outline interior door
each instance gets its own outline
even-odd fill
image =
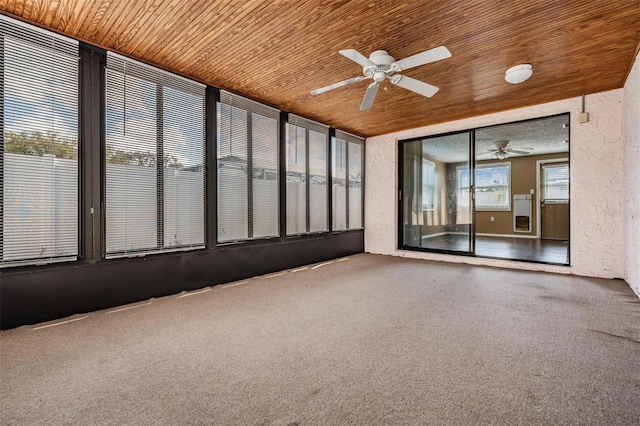
[[[471,132],[462,132],[448,135],[409,141],[402,144],[403,173],[401,193],[403,218],[403,228],[401,234],[404,247],[413,247],[445,252],[474,253],[473,224],[473,175],[471,162],[473,145]]]
[[[548,239],[568,241],[569,237],[569,208],[570,204],[569,195],[569,165],[567,161],[562,162],[544,163],[540,164],[540,192],[541,196],[540,209],[541,239]]]

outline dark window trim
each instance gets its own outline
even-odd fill
[[[220,99],[220,91],[210,86],[207,86],[205,96],[205,144],[204,157],[206,166],[205,171],[204,196],[205,226],[205,248],[210,249],[215,248],[217,240],[217,151],[217,130],[218,124],[217,105]]]
[[[79,208],[80,212],[80,230],[79,234],[80,242],[80,256],[85,262],[92,263],[100,261],[104,256],[102,218],[103,214],[104,189],[102,183],[105,177],[101,166],[104,155],[104,141],[105,131],[104,126],[105,110],[102,106],[105,101],[105,79],[106,51],[80,42],[80,85],[79,94],[80,106],[79,123],[80,127],[79,160],[79,171],[78,175],[80,192]]]
[[[106,136],[105,132],[106,114],[106,57],[108,51],[95,45],[62,35],[66,38],[78,41],[80,58],[78,90],[79,97],[78,134],[79,138],[78,151],[79,167],[78,171],[79,193],[78,254],[75,260],[37,264],[23,264],[7,265],[0,269],[0,273],[38,270],[72,268],[80,264],[112,263],[117,264],[140,261],[142,257],[173,256],[210,250],[219,251],[230,245],[259,245],[274,239],[282,241],[303,238],[313,239],[325,237],[333,233],[360,233],[364,227],[364,197],[365,179],[364,166],[365,138],[319,123],[320,127],[327,128],[326,137],[327,160],[326,165],[327,186],[326,197],[326,230],[297,235],[286,235],[286,175],[284,150],[286,133],[284,127],[288,121],[289,113],[267,104],[246,98],[265,108],[277,110],[280,115],[278,139],[280,154],[278,158],[279,186],[279,236],[261,237],[233,242],[217,243],[217,105],[220,101],[220,89],[206,84],[205,105],[205,182],[204,187],[205,247],[180,247],[173,250],[131,252],[121,256],[112,252],[113,257],[106,258],[106,218],[105,214],[106,184]],[[331,141],[337,132],[362,139],[362,217],[363,228],[334,231],[332,227],[332,172],[331,168],[332,146]],[[202,81],[180,75],[156,65],[118,54],[123,57],[171,74],[202,84]],[[0,42],[0,68],[5,64],[2,56],[4,44]],[[4,151],[3,135],[0,135],[0,155]],[[17,19],[28,26],[39,27],[30,22]],[[3,200],[3,188],[0,186],[0,206]],[[297,115],[312,124],[316,122],[303,116]],[[0,239],[3,231],[3,223],[0,219]],[[4,90],[3,81],[0,81],[0,95]],[[44,29],[52,34],[59,35],[56,31]],[[306,229],[310,229],[309,218]]]

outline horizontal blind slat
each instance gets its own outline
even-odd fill
[[[172,251],[178,248],[201,248],[204,244],[204,131],[205,86],[201,84],[118,55],[107,53],[106,114],[106,237],[108,257]]]
[[[219,117],[218,142],[218,242],[225,242],[256,238],[270,237],[279,235],[278,171],[279,167],[278,149],[279,139],[279,111],[222,90],[218,109]]]
[[[76,259],[78,249],[78,42],[66,38],[0,15],[0,34],[2,45],[3,76],[2,113],[2,143],[4,154],[0,167],[3,204],[1,219],[3,227],[1,239],[0,265],[7,266]]]

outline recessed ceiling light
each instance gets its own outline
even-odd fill
[[[521,83],[525,81],[530,78],[533,72],[531,64],[520,64],[510,68],[506,70],[505,76],[505,80],[510,83],[515,84]]]

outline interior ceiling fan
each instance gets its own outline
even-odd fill
[[[337,88],[368,79],[374,80],[369,84],[360,108],[363,111],[371,108],[380,85],[385,79],[389,79],[391,83],[429,98],[440,89],[436,86],[396,73],[415,67],[451,57],[450,51],[445,46],[440,46],[398,61],[397,61],[384,50],[375,50],[368,58],[354,49],[340,50],[339,53],[363,67],[363,76],[355,77],[329,85],[325,87],[311,91],[311,95],[317,95]]]
[[[524,155],[528,155],[534,149],[527,147],[523,147],[519,149],[510,148],[508,147],[509,141],[496,141],[495,144],[495,148],[488,151],[483,152],[476,154],[479,156],[488,154],[492,154],[494,158],[502,160],[507,158],[513,154]]]

